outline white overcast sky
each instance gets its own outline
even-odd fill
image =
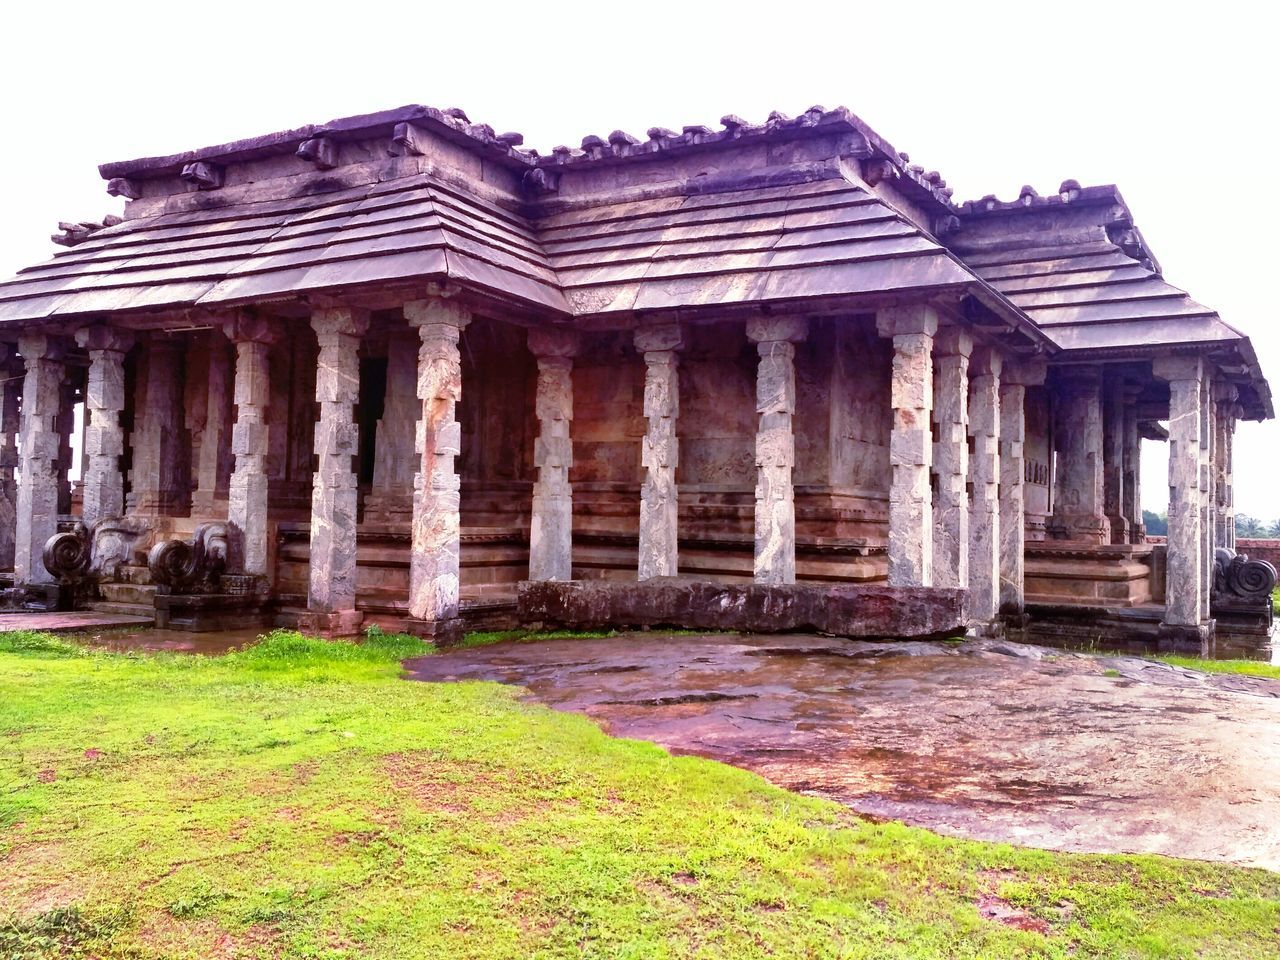
[[[0,232],[0,275],[48,257],[57,220],[98,219],[119,209],[95,171],[100,162],[167,153],[409,103],[463,107],[473,121],[520,132],[539,150],[620,128],[642,137],[649,126],[712,125],[728,112],[758,123],[774,108],[793,115],[814,104],[847,106],[914,161],[941,171],[961,201],[990,193],[1011,200],[1024,182],[1049,193],[1066,177],[1086,184],[1117,183],[1169,279],[1249,335],[1280,394],[1280,333],[1276,325],[1280,264],[1274,236],[1280,217],[1276,38],[1280,15],[1269,3],[889,3],[546,2],[293,4],[222,2],[9,4],[0,16],[1,181],[6,189]],[[1244,423],[1236,438],[1237,508],[1267,518],[1280,516],[1272,489],[1280,427]],[[1162,445],[1147,443],[1143,486],[1146,506],[1159,510],[1167,503]]]

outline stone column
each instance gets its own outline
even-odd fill
[[[1142,512],[1141,487],[1141,436],[1136,406],[1141,388],[1134,385],[1126,385],[1124,392],[1124,410],[1122,420],[1124,467],[1122,482],[1122,511],[1128,522],[1129,542],[1133,544],[1146,544],[1146,530]]]
[[[1155,375],[1168,381],[1170,393],[1169,460],[1169,496],[1165,626],[1171,629],[1174,645],[1194,645],[1204,639],[1202,608],[1206,589],[1203,567],[1201,486],[1202,368],[1199,357],[1178,356],[1157,359],[1153,365]]]
[[[74,484],[71,477],[75,454],[73,443],[73,436],[75,428],[75,408],[81,397],[78,383],[85,372],[77,365],[67,365],[64,370],[64,377],[60,390],[59,411],[56,422],[59,439],[58,455],[56,464],[58,512],[60,516],[68,516],[73,512]]]
[[[1058,370],[1054,380],[1055,437],[1056,461],[1053,512],[1047,525],[1053,538],[1085,542],[1099,545],[1111,543],[1110,525],[1104,511],[1102,403],[1099,370],[1087,367],[1066,367]]]
[[[1215,528],[1214,546],[1231,548],[1231,529],[1233,525],[1232,494],[1231,440],[1234,429],[1233,412],[1239,389],[1226,381],[1220,381],[1214,385],[1213,395],[1215,412],[1214,449],[1214,510]]]
[[[456,459],[461,450],[461,433],[455,410],[462,395],[462,372],[459,348],[460,336],[472,317],[463,306],[451,300],[437,298],[408,302],[403,309],[408,323],[418,331],[420,342],[417,367],[416,390],[421,410],[416,436],[417,472],[414,478],[414,493],[408,630],[446,643],[461,638],[460,601],[460,480],[456,470]]]
[[[528,332],[528,345],[537,360],[536,415],[539,422],[539,435],[535,442],[535,463],[539,476],[534,485],[530,539],[529,580],[566,581],[572,579],[572,490],[569,478],[572,456],[571,426],[573,415],[572,359],[579,349],[575,331],[558,328],[534,328]]]
[[[1239,402],[1233,402],[1229,407],[1226,414],[1224,480],[1226,489],[1225,501],[1226,547],[1236,550],[1235,512],[1234,501],[1234,435],[1237,423],[1243,412]]]
[[[229,413],[233,401],[234,369],[229,354],[227,338],[222,329],[214,328],[207,332],[208,364],[207,402],[198,459],[196,465],[196,480],[192,500],[192,512],[212,516],[219,498],[230,493],[225,488],[221,489],[227,446],[226,439],[232,428],[232,418]]]
[[[796,399],[795,366],[795,344],[803,340],[809,331],[807,319],[793,317],[759,317],[747,321],[747,337],[756,344],[759,358],[757,369],[756,409],[759,416],[755,447],[757,471],[754,514],[754,580],[764,584],[790,584],[796,581],[794,485],[795,444],[793,427]]]
[[[410,331],[396,331],[389,336],[385,396],[382,415],[376,426],[372,488],[364,501],[366,521],[401,522],[412,518],[414,495],[416,425],[421,412],[421,404],[416,391],[420,340]]]
[[[1214,460],[1213,437],[1216,429],[1214,412],[1213,392],[1216,385],[1206,363],[1201,386],[1200,401],[1200,435],[1201,461],[1200,465],[1201,565],[1202,592],[1201,597],[1201,620],[1208,620],[1210,616],[1210,599],[1215,561],[1214,546],[1214,503],[1215,499],[1214,480]]]
[[[84,447],[87,465],[83,478],[84,492],[82,520],[89,527],[99,519],[123,516],[124,510],[124,478],[120,465],[120,458],[124,451],[124,433],[119,419],[125,404],[124,359],[133,342],[132,333],[103,325],[81,328],[76,334],[76,342],[89,353],[90,361],[87,380],[85,410],[86,416]]]
[[[934,427],[933,462],[937,481],[933,512],[933,586],[967,588],[970,581],[970,509],[968,487],[969,465],[969,358],[973,348],[972,339],[968,332],[955,327],[940,329],[934,341],[933,423]]]
[[[315,308],[310,321],[319,345],[315,396],[320,408],[314,443],[317,466],[313,482],[310,545],[310,575],[306,629],[339,636],[357,634],[364,616],[356,610],[358,480],[353,463],[358,451],[358,427],[354,420],[354,406],[359,400],[359,346],[370,320],[367,311],[345,306]]]
[[[62,397],[61,387],[65,373],[63,342],[47,334],[31,332],[19,334],[18,349],[26,364],[23,388],[20,440],[21,481],[19,485],[16,522],[14,575],[16,585],[52,583],[53,578],[43,565],[43,550],[47,540],[57,532],[57,467],[59,436],[56,422]]]
[[[877,315],[877,328],[881,336],[892,337],[894,349],[891,394],[893,422],[890,444],[891,481],[889,503],[889,584],[903,586],[932,586],[933,526],[930,474],[932,455],[930,412],[933,392],[932,343],[938,324],[936,312],[926,304],[885,309]]]
[[[147,343],[138,378],[134,428],[131,443],[132,460],[128,504],[129,511],[160,516],[173,514],[187,506],[181,469],[188,458],[183,441],[182,397],[183,393],[181,343],[174,338],[153,334]]]
[[[970,590],[970,614],[974,621],[992,621],[998,616],[1000,603],[1000,514],[999,493],[1000,471],[1000,380],[1004,359],[992,349],[985,347],[975,352],[971,374],[970,409],[971,434],[973,439],[972,478],[973,495],[971,525]]]
[[[682,330],[678,323],[639,327],[634,334],[636,349],[642,353],[646,367],[644,394],[644,414],[647,419],[647,432],[642,444],[642,463],[647,473],[641,489],[639,531],[638,580],[662,576],[676,576],[678,568],[678,493],[676,479],[678,456],[677,422],[679,413],[678,351],[683,347]]]
[[[1103,468],[1104,510],[1110,526],[1111,542],[1115,544],[1128,544],[1130,538],[1129,521],[1124,509],[1125,443],[1126,384],[1122,376],[1112,373],[1104,378],[1103,417]]]
[[[15,555],[15,533],[18,493],[15,470],[19,465],[18,433],[22,387],[21,361],[12,345],[0,344],[0,570],[13,570]]]
[[[276,325],[246,311],[241,311],[224,325],[225,334],[234,343],[236,350],[234,382],[235,421],[232,430],[232,450],[235,460],[229,486],[228,519],[239,533],[231,568],[272,581],[268,516],[268,482],[266,460],[269,448],[268,411],[270,400],[270,381],[269,348],[280,336]]]
[[[1025,605],[1025,413],[1026,387],[1043,384],[1045,377],[1044,361],[1025,361],[1004,366],[999,387],[999,502],[1000,506],[999,523],[999,610],[1005,616],[1020,616]]]

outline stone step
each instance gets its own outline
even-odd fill
[[[99,613],[148,618],[153,620],[155,613],[154,604],[148,604],[101,601],[90,603],[90,609]]]
[[[149,568],[144,565],[120,565],[117,574],[119,581],[134,584],[144,585],[152,583]]]
[[[105,582],[99,584],[99,591],[103,596],[104,601],[114,603],[125,603],[143,605],[154,607],[154,600],[157,589],[155,585],[129,582],[119,583]]]

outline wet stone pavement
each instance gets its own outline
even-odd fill
[[[646,632],[605,639],[506,643],[414,659],[406,663],[414,680],[489,680],[521,685],[539,702],[592,717],[614,735],[652,741],[676,753],[705,756],[755,771],[781,787],[837,800],[866,815],[894,818],[946,834],[1051,849],[1100,852],[1148,852],[1280,869],[1280,680],[1200,673],[1136,658],[1095,656],[1001,642],[871,643],[810,636],[675,636]]]

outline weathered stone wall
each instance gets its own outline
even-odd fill
[[[1235,542],[1235,549],[1237,553],[1247,555],[1250,559],[1267,561],[1280,570],[1280,539],[1238,538]]]

